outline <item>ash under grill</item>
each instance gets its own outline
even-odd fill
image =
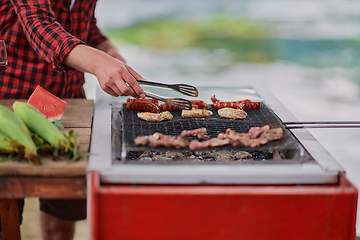
[[[247,110],[248,115],[246,120],[233,120],[220,118],[217,113],[217,109],[209,108],[214,114],[206,119],[185,119],[181,117],[181,111],[171,111],[175,119],[171,121],[157,122],[147,122],[138,118],[137,115],[138,111],[125,109],[125,103],[121,109],[113,109],[112,115],[112,145],[114,159],[123,160],[130,162],[143,162],[148,156],[158,152],[158,157],[152,158],[165,162],[173,161],[180,162],[217,162],[217,157],[212,158],[200,156],[202,155],[209,156],[211,152],[228,151],[223,153],[235,155],[238,152],[246,152],[250,154],[250,157],[237,159],[233,158],[229,161],[238,162],[249,162],[249,159],[254,160],[279,160],[297,162],[312,161],[311,156],[304,150],[302,146],[292,134],[292,133],[283,126],[281,120],[263,102],[261,108],[257,110]],[[268,124],[271,128],[281,127],[283,131],[283,137],[279,140],[270,142],[265,145],[254,148],[235,148],[230,145],[208,149],[201,151],[192,151],[188,148],[175,150],[164,148],[154,148],[146,146],[138,146],[134,144],[134,139],[138,136],[150,135],[156,132],[168,135],[178,135],[184,130],[190,130],[205,127],[210,137],[216,137],[219,133],[224,132],[229,128],[240,133],[247,132],[252,127],[261,127]],[[191,156],[185,158],[180,156]],[[229,162],[228,158],[225,162]],[[215,153],[214,156],[219,155]]]

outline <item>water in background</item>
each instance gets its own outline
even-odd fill
[[[161,17],[200,18],[212,12],[221,10],[265,25],[272,30],[271,41],[279,41],[282,50],[277,61],[260,64],[240,62],[232,62],[226,52],[221,50],[209,52],[203,49],[185,49],[181,51],[159,51],[154,49],[117,42],[121,52],[131,66],[146,78],[160,82],[189,83],[198,86],[238,86],[258,84],[267,87],[290,112],[300,121],[331,120],[360,120],[360,97],[359,50],[356,43],[360,36],[360,2],[352,0],[336,0],[332,1],[308,0],[302,1],[280,0],[271,1],[261,0],[211,0],[207,1],[195,0],[170,1],[160,0],[135,0],[129,1],[103,0],[98,2],[97,16],[100,26],[104,29],[129,26],[135,23]],[[350,180],[360,188],[360,160],[358,148],[360,143],[360,128],[356,129],[311,129],[310,131],[344,168]],[[86,86],[88,97],[95,98],[96,79],[88,74]],[[358,220],[357,232],[360,236],[360,225]],[[227,100],[225,96],[216,96],[220,99]],[[345,42],[351,39],[351,45]]]

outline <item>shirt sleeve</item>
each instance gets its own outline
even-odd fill
[[[89,38],[88,44],[93,47],[95,47],[102,42],[108,40],[108,38],[102,34],[101,30],[99,29],[97,25],[97,21],[94,15],[91,20],[89,32],[89,35],[88,40]]]
[[[26,37],[35,52],[53,66],[55,70],[71,71],[71,69],[61,65],[64,59],[78,44],[86,44],[76,37],[73,36],[64,29],[59,22],[55,21],[55,15],[51,8],[50,0],[11,0],[17,15],[19,19]]]

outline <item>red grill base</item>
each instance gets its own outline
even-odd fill
[[[133,239],[156,239],[189,240],[193,239],[220,240],[228,239],[275,240],[283,239],[302,240],[317,240],[321,239],[332,240],[355,240],[356,231],[357,189],[349,182],[344,174],[340,174],[340,180],[338,185],[311,185],[293,186],[258,185],[252,186],[241,185],[235,186],[204,186],[200,185],[188,186],[165,186],[153,185],[149,186],[111,185],[102,185],[97,172],[90,172],[89,177],[89,208],[90,234],[92,240]]]

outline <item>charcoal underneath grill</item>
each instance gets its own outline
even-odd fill
[[[153,151],[166,152],[172,149],[162,148],[152,148],[148,146],[138,146],[134,144],[134,139],[138,136],[142,136],[151,135],[157,132],[168,135],[178,135],[184,130],[190,130],[205,127],[210,137],[216,137],[219,133],[224,132],[229,128],[237,132],[242,133],[246,132],[252,127],[261,127],[268,124],[271,128],[276,128],[281,127],[283,131],[283,137],[279,140],[270,142],[265,145],[255,148],[249,148],[245,147],[239,148],[235,148],[230,145],[204,150],[208,152],[215,151],[235,151],[258,152],[258,154],[263,156],[270,155],[271,157],[261,158],[267,160],[272,159],[274,154],[286,159],[305,161],[311,160],[311,158],[306,152],[291,132],[284,127],[281,121],[266,104],[262,103],[261,108],[256,110],[247,110],[248,115],[246,120],[233,120],[220,118],[217,113],[217,109],[209,108],[214,114],[206,119],[185,119],[181,117],[181,111],[171,111],[175,119],[171,121],[157,122],[147,122],[138,118],[137,115],[138,111],[125,109],[125,105],[119,109],[113,109],[112,124],[112,146],[114,158],[124,160],[124,154],[127,161],[139,160],[135,156],[140,156],[146,151]],[[180,152],[190,152],[189,148],[184,148],[175,151]]]
[[[198,163],[202,162],[213,163],[229,163],[233,162],[237,163],[242,162],[259,161],[280,160],[288,157],[283,155],[278,151],[249,151],[227,150],[194,151],[174,151],[170,150],[166,151],[161,151],[147,150],[145,151],[132,151],[128,152],[128,158],[130,161],[145,162],[177,162],[179,163],[184,162],[189,163],[187,162]],[[288,152],[288,156],[294,157],[297,152],[291,152],[293,153]]]

